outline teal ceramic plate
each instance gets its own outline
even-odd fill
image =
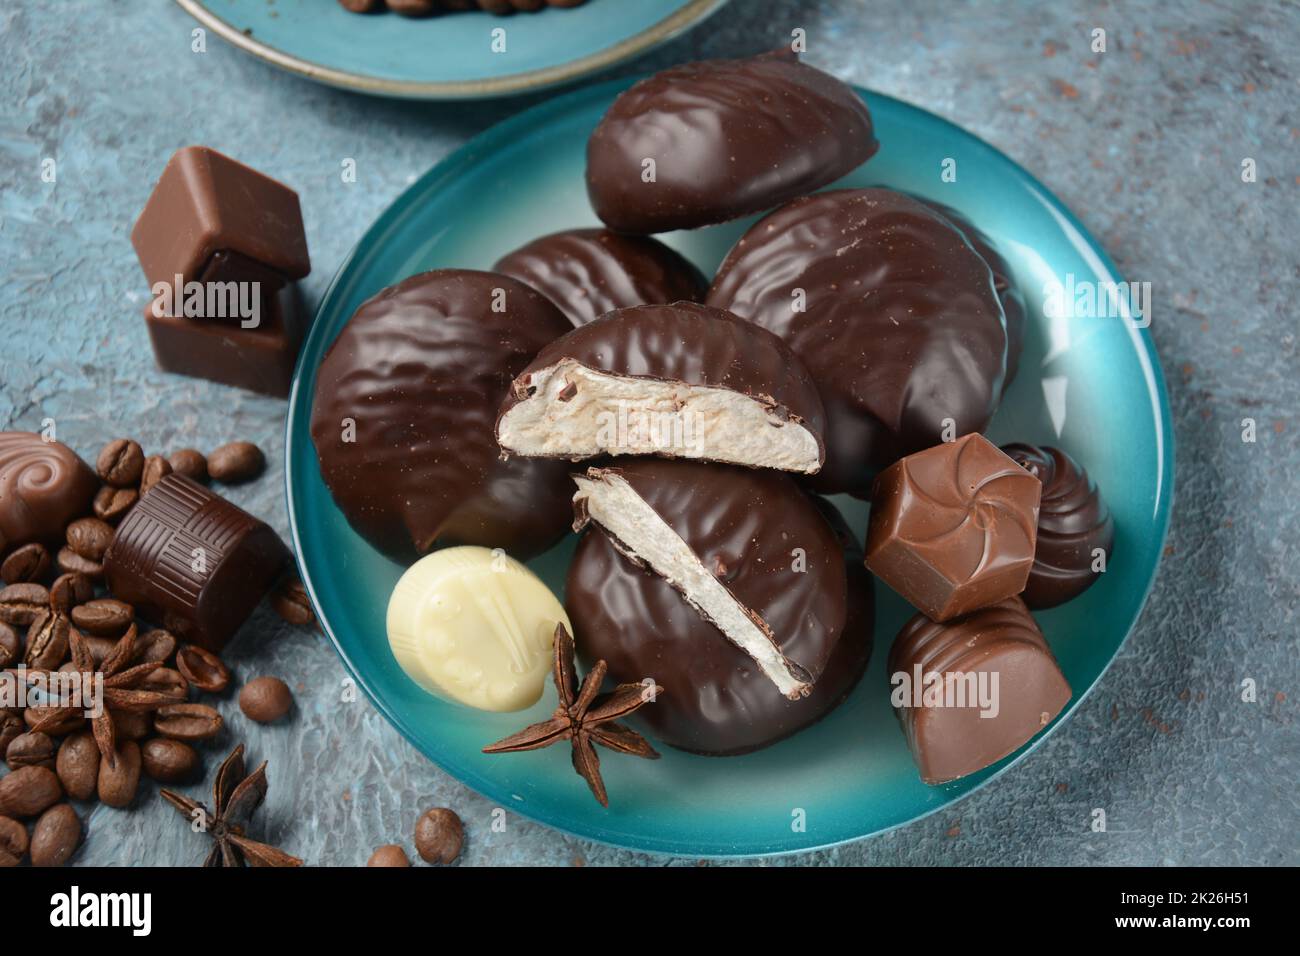
[[[588,0],[582,7],[500,17],[474,10],[412,20],[392,13],[361,15],[348,12],[334,0],[176,0],[203,25],[232,44],[278,67],[334,86],[376,94],[421,99],[467,99],[533,91],[585,76],[641,54],[699,23],[724,4],[726,0]]]
[[[898,826],[949,804],[1025,758],[1033,745],[978,774],[939,788],[921,784],[889,704],[884,662],[893,636],[910,613],[903,601],[879,584],[875,650],[869,674],[847,702],[818,725],[763,752],[738,758],[706,758],[668,751],[656,762],[609,753],[601,759],[612,807],[601,809],[571,767],[566,747],[496,757],[481,755],[480,747],[547,715],[554,705],[553,688],[528,712],[500,716],[473,711],[429,697],[404,675],[390,653],[384,627],[387,596],[403,569],[382,557],[351,530],[323,484],[308,431],[313,390],[321,357],[358,305],[386,285],[434,267],[488,268],[500,255],[531,238],[559,228],[593,224],[583,182],[585,139],[624,83],[580,90],[519,115],[483,134],[426,174],[387,210],[361,240],[328,289],[300,360],[289,409],[287,483],[294,542],[312,599],[345,664],[386,717],[431,760],[499,805],[570,833],[639,850],[691,855],[770,854],[828,846]],[[1100,677],[1134,625],[1156,572],[1172,499],[1172,436],[1164,384],[1148,332],[1118,318],[1091,318],[1032,307],[1021,370],[991,428],[992,439],[1057,443],[1077,457],[1098,481],[1115,515],[1116,538],[1108,571],[1092,589],[1068,605],[1036,615],[1075,693],[1063,721]],[[887,97],[866,93],[882,147],[878,155],[839,185],[883,184],[950,204],[987,231],[1006,254],[1030,303],[1041,305],[1048,282],[1119,281],[1113,264],[1070,212],[1023,170],[990,146],[931,114]],[[752,220],[664,237],[708,273]],[[558,593],[573,545],[572,538],[531,564]],[[866,505],[845,499],[839,502],[855,529],[865,529]],[[944,158],[957,159],[958,181],[942,184],[939,173]]]

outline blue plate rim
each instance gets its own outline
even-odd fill
[[[1150,573],[1131,625],[1095,679],[1072,699],[1049,727],[970,789],[907,820],[852,837],[798,846],[728,852],[725,848],[694,850],[671,841],[632,843],[604,831],[599,825],[587,833],[558,825],[532,809],[517,806],[492,783],[467,768],[463,774],[453,772],[419,746],[404,720],[383,702],[359,672],[323,614],[308,569],[300,557],[302,549],[298,516],[294,507],[292,439],[309,346],[326,333],[314,320],[294,371],[285,423],[285,494],[294,558],[318,620],[350,675],[382,715],[420,754],[458,781],[528,819],[566,834],[624,850],[684,858],[747,859],[788,856],[828,849],[868,839],[917,822],[954,805],[979,791],[1027,758],[1077,710],[1110,669],[1140,621],[1158,577],[1170,524],[1174,494],[1174,437],[1167,388],[1150,328],[1125,324],[1144,372],[1158,427],[1158,478],[1155,507],[1158,532],[1157,560]],[[360,263],[360,251],[370,234],[386,230],[406,210],[408,198],[456,175],[461,168],[521,127],[544,123],[549,116],[569,109],[576,100],[617,93],[645,76],[615,79],[575,90],[522,111],[482,131],[442,159],[394,199],[361,236],[336,271],[317,308],[317,319],[355,263]],[[1028,171],[985,140],[942,117],[899,99],[854,85],[855,92],[867,99],[881,101],[947,128],[977,144],[1016,170],[1035,199],[1053,214],[1070,244],[1109,278],[1121,282],[1119,269],[1070,209]]]
[[[616,42],[594,53],[550,67],[476,80],[440,81],[392,80],[335,68],[286,53],[243,32],[206,7],[203,0],[174,0],[179,6],[201,24],[238,49],[290,73],[340,89],[398,98],[437,101],[464,101],[535,92],[594,74],[647,52],[707,20],[730,0],[686,0],[685,4],[645,30]]]

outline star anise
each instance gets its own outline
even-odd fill
[[[593,744],[598,744],[618,752],[654,759],[660,756],[641,735],[615,721],[630,714],[664,690],[656,684],[652,690],[639,683],[621,684],[608,694],[597,696],[607,672],[606,661],[598,661],[590,668],[579,687],[574,663],[575,649],[573,639],[562,623],[557,623],[554,639],[553,677],[560,702],[551,718],[528,727],[485,748],[484,753],[505,753],[539,749],[564,740],[572,741],[572,760],[575,771],[586,780],[595,798],[604,806],[608,806],[607,792],[599,771],[599,758]]]
[[[91,719],[93,734],[102,756],[111,768],[116,766],[116,738],[114,713],[150,713],[161,707],[185,699],[177,692],[141,688],[145,679],[163,664],[160,660],[129,666],[135,652],[137,629],[132,624],[97,668],[88,644],[76,628],[70,630],[69,639],[72,662],[80,675],[103,675],[103,700],[99,715]],[[76,704],[59,702],[41,707],[41,715],[32,726],[32,731],[44,731],[58,726],[72,716],[87,710],[90,703],[84,698],[93,690],[82,685],[80,699]],[[33,671],[28,673],[28,681],[47,680],[54,686],[55,674],[50,671]]]
[[[203,862],[203,867],[295,867],[303,865],[303,861],[269,845],[247,838],[243,825],[263,801],[268,791],[265,761],[250,774],[245,775],[244,748],[240,743],[218,769],[213,791],[214,810],[210,815],[206,806],[188,797],[166,789],[160,790],[160,795],[192,823],[198,822],[215,843]]]

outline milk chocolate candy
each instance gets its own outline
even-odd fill
[[[185,640],[218,652],[248,617],[275,580],[289,556],[284,544],[271,528],[211,490],[175,472],[162,478],[144,495],[119,524],[104,560],[106,584],[115,598],[133,606],[138,614]]]
[[[778,472],[679,460],[639,458],[608,468],[592,468],[574,478],[579,490],[574,497],[575,529],[594,521],[624,556],[659,575],[747,658],[746,666],[768,681],[776,692],[794,701],[809,695],[842,632],[846,615],[846,588],[842,549],[827,519],[790,477]]]
[[[506,255],[494,265],[494,271],[514,277],[542,293],[568,316],[575,327],[583,325],[612,310],[645,304],[665,304],[684,300],[701,301],[709,284],[700,271],[677,252],[653,238],[621,235],[606,229],[573,229],[541,237]]]
[[[515,457],[502,462],[494,431],[495,415],[512,381],[541,348],[573,327],[543,295],[507,276],[466,270],[437,270],[410,277],[362,304],[327,352],[317,375],[311,430],[325,483],[352,527],[381,551],[407,564],[439,544],[471,544],[503,548],[516,557],[530,557],[555,543],[567,530],[571,489],[564,463]]]
[[[1023,444],[1008,444],[1001,450],[1039,480],[1042,486],[1034,560],[1022,598],[1030,608],[1043,609],[1056,606],[1079,595],[1099,578],[1098,555],[1108,562],[1114,538],[1114,524],[1109,509],[1085,470],[1061,449]]]
[[[29,542],[63,543],[65,527],[72,521],[89,513],[91,504],[100,482],[87,464],[68,447],[56,441],[46,441],[41,434],[21,431],[0,431],[0,557]]]
[[[497,440],[504,450],[522,455],[579,459],[600,455],[654,454],[772,468],[811,474],[822,466],[823,412],[817,389],[804,366],[779,337],[721,310],[687,302],[620,309],[575,330],[545,347],[515,380],[497,422]]]
[[[207,147],[191,146],[179,150],[168,163],[132,231],[131,238],[151,290],[161,283],[171,286],[191,282],[260,281],[263,295],[269,300],[285,283],[305,277],[311,271],[298,195],[289,187]],[[237,321],[237,316],[211,316],[212,320]]]
[[[626,558],[607,535],[596,531],[583,536],[571,565],[565,591],[580,658],[589,666],[595,660],[607,660],[611,681],[622,683],[651,677],[666,690],[654,702],[639,709],[632,719],[665,744],[691,752],[712,755],[739,754],[766,747],[822,719],[849,695],[865,671],[872,645],[874,603],[872,581],[861,562],[861,550],[837,511],[823,499],[812,499],[834,531],[846,581],[846,615],[842,632],[837,635],[819,622],[806,629],[799,626],[797,604],[811,591],[824,590],[835,603],[837,576],[829,577],[830,563],[812,562],[816,569],[829,573],[820,583],[810,580],[795,588],[799,598],[776,592],[761,610],[766,620],[786,635],[785,651],[792,656],[826,656],[826,662],[806,698],[789,701],[754,665],[753,659],[737,647],[659,574]],[[808,536],[820,545],[829,541],[820,534]]]
[[[1033,738],[1061,712],[1072,693],[1049,647],[1024,603],[1015,596],[951,622],[940,624],[918,613],[899,632],[889,654],[888,667],[896,712],[922,779],[928,784],[939,784],[969,775],[1000,760]]]
[[[805,363],[819,387],[827,416],[826,461],[812,484],[817,490],[867,496],[873,475],[903,456],[938,443],[946,435],[982,431],[996,410],[1002,391],[1007,343],[1003,314],[988,265],[950,222],[920,202],[886,189],[831,191],[799,199],[771,213],[745,233],[723,262],[706,301],[781,335]]]
[[[878,149],[868,109],[852,88],[830,75],[802,63],[789,48],[745,59],[704,61],[672,67],[636,84],[616,98],[594,131],[587,146],[587,188],[593,208],[604,224],[623,233],[643,234],[694,228],[758,212],[827,185],[869,159]]]
[[[866,567],[933,620],[945,621],[1020,593],[1024,589],[1034,558],[1041,482],[980,435],[972,434],[906,457],[879,475],[874,487],[866,548]]]
[[[280,397],[288,397],[299,350],[311,321],[295,283],[284,287],[261,305],[258,326],[244,329],[239,322],[167,314],[160,303],[151,302],[143,311],[157,365],[165,371],[204,379],[262,394]]]

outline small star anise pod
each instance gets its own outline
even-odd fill
[[[91,719],[93,734],[103,758],[111,768],[116,766],[116,736],[113,713],[150,713],[163,706],[183,700],[184,696],[173,691],[144,689],[140,686],[150,674],[163,665],[160,660],[129,666],[135,651],[137,631],[132,624],[97,668],[85,638],[74,627],[69,634],[71,658],[77,672],[84,675],[103,674],[103,699],[100,715]],[[32,731],[45,731],[88,709],[87,701],[82,700],[75,704],[58,702],[41,708],[41,717],[33,724]],[[27,680],[56,680],[54,671],[31,671]],[[82,695],[90,693],[90,688],[82,688]]]
[[[263,801],[268,791],[265,761],[250,774],[245,775],[244,748],[240,743],[218,769],[213,790],[214,810],[210,815],[206,806],[188,797],[166,789],[160,790],[160,795],[192,823],[199,821],[203,829],[213,840],[214,844],[203,863],[203,867],[295,867],[303,865],[303,861],[269,845],[245,837],[244,824]]]
[[[553,677],[560,701],[552,717],[484,748],[483,753],[505,753],[539,749],[564,740],[572,741],[572,760],[575,771],[586,780],[595,798],[604,806],[608,806],[607,792],[599,771],[599,758],[593,744],[598,744],[618,752],[654,759],[660,756],[640,734],[614,721],[629,715],[646,702],[648,688],[638,683],[621,684],[608,694],[597,696],[607,672],[606,661],[598,661],[590,668],[579,687],[574,663],[575,651],[573,639],[562,623],[557,623],[554,639]],[[656,684],[649,694],[651,699],[664,691]]]

